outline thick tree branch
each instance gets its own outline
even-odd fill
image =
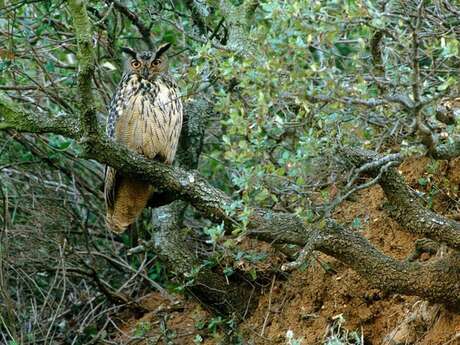
[[[78,104],[80,115],[81,128],[85,136],[97,136],[99,132],[99,128],[96,115],[96,109],[92,89],[92,80],[95,68],[95,56],[93,46],[93,33],[85,5],[85,1],[81,0],[70,0],[69,5],[73,20],[73,24],[77,40],[78,50]]]
[[[326,227],[324,241],[317,249],[340,260],[348,265],[368,280],[371,285],[390,293],[399,293],[419,296],[435,302],[442,302],[452,306],[460,307],[460,286],[458,282],[460,277],[459,256],[453,256],[424,264],[403,262],[394,259],[383,254],[374,247],[363,237],[358,233],[345,228],[335,223],[328,223]]]
[[[382,176],[379,182],[384,191],[389,203],[388,209],[391,215],[408,231],[431,239],[437,241],[444,242],[449,246],[456,249],[460,249],[460,223],[442,216],[428,209],[420,204],[417,197],[408,187],[403,178],[395,168],[389,168]],[[360,166],[376,159],[382,159],[382,157],[375,154],[374,152],[348,148],[343,150],[342,157],[350,163],[356,166]],[[378,174],[379,170],[374,169],[369,172],[374,175]]]
[[[0,130],[9,129],[14,129],[21,132],[42,133],[48,133],[52,132],[58,134],[70,137],[79,137],[79,131],[78,122],[70,118],[66,117],[47,116],[38,112],[32,114],[30,111],[26,111],[22,107],[5,96],[0,94]]]
[[[360,274],[373,286],[389,293],[400,293],[408,295],[416,295],[433,301],[446,303],[450,305],[460,306],[460,286],[458,282],[460,276],[459,257],[451,257],[425,264],[402,262],[385,255],[378,250],[366,239],[358,233],[342,226],[333,221],[324,221],[314,224],[305,224],[294,215],[286,214],[268,213],[258,219],[258,222],[265,220],[266,222],[251,232],[251,235],[267,241],[276,239],[280,242],[293,243],[303,246],[307,245],[307,251],[318,250],[342,261]]]
[[[153,181],[156,187],[169,193],[175,196],[175,198],[187,201],[194,205],[198,210],[213,219],[219,221],[223,221],[231,223],[235,222],[227,213],[225,210],[230,208],[231,200],[227,195],[210,185],[204,178],[194,171],[189,172],[178,167],[174,167],[157,162],[153,162],[140,155],[129,150],[123,146],[118,144],[102,134],[100,138],[91,138],[85,143],[86,151],[85,156],[99,161],[101,163],[109,165],[115,168],[122,173],[130,175],[134,175],[141,179]]]
[[[405,229],[416,234],[424,236],[437,241],[444,242],[449,246],[456,249],[460,249],[460,224],[457,222],[444,217],[422,206],[419,202],[418,198],[411,191],[405,182],[403,177],[398,173],[396,169],[389,169],[384,175],[381,180],[381,184],[389,203],[388,209],[392,217],[396,219]]]

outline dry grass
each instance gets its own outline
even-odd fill
[[[0,164],[0,222],[2,226],[0,238],[0,344],[86,344],[110,341],[109,332],[116,328],[118,312],[126,308],[142,310],[142,305],[136,301],[143,291],[162,287],[148,277],[149,269],[154,266],[155,257],[141,254],[128,256],[126,242],[129,238],[114,237],[106,230],[103,219],[104,209],[102,193],[93,187],[102,185],[103,168],[92,162],[84,162],[73,159],[73,151],[51,152],[45,138],[1,135],[0,146],[3,155]],[[32,151],[32,156],[17,162],[7,157],[19,157],[22,149],[24,154]]]

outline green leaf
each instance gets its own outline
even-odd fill
[[[428,182],[429,181],[425,178],[419,178],[418,181],[419,185],[424,186],[426,186]]]

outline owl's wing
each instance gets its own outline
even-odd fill
[[[120,115],[119,108],[117,105],[117,100],[119,95],[119,91],[117,91],[115,95],[113,97],[110,103],[109,110],[109,114],[107,120],[106,132],[109,137],[113,137],[114,133],[115,124],[118,119]]]
[[[109,137],[113,137],[114,135],[116,122],[117,122],[121,114],[123,103],[124,96],[123,91],[123,87],[121,87],[128,76],[124,75],[122,79],[117,89],[117,90],[113,96],[109,105],[109,114],[107,120],[106,132]]]
[[[113,138],[114,134],[115,128],[116,123],[121,114],[122,100],[122,88],[118,87],[116,91],[111,100],[109,107],[109,114],[107,120],[106,132],[109,137]],[[117,174],[116,170],[106,165],[105,176],[105,185],[104,189],[107,208],[109,210],[113,209],[117,185]]]

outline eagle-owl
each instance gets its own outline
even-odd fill
[[[156,52],[146,51],[138,53],[129,48],[123,48],[123,52],[129,56],[126,65],[126,69],[111,102],[107,124],[107,132],[108,136],[150,159],[157,159],[168,164],[172,164],[176,152],[182,125],[183,114],[182,105],[176,85],[167,74],[167,59],[165,53],[171,44],[164,44]],[[108,227],[115,232],[120,233],[132,224],[145,207],[154,190],[154,186],[132,177],[121,174],[111,167],[107,167],[105,179],[105,197],[107,209],[106,220]]]

